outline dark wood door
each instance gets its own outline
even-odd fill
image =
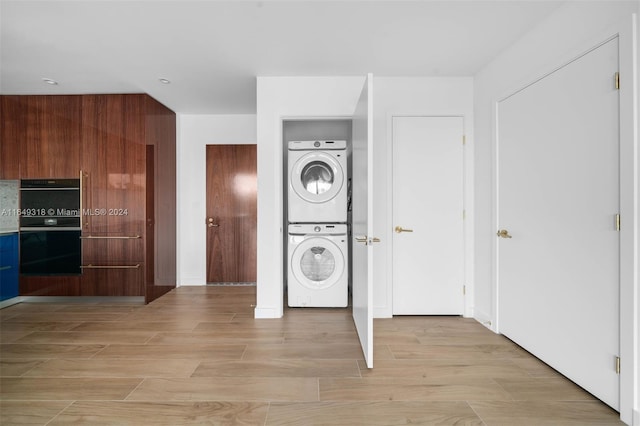
[[[256,145],[208,145],[206,149],[207,173],[207,217],[203,227],[207,235],[207,283],[224,283],[256,282],[257,181],[256,174]]]

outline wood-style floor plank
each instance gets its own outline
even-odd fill
[[[207,377],[193,377],[185,379],[181,378],[163,379],[156,378],[146,379],[128,396],[126,400],[151,401],[174,401],[178,400],[219,401],[318,401],[318,385],[317,378],[296,378],[232,377],[218,377],[214,379]]]
[[[124,400],[140,383],[142,379],[116,378],[99,379],[93,378],[37,378],[27,377],[13,378],[3,378],[0,390],[0,399],[5,400]]]
[[[360,372],[356,360],[311,359],[267,360],[245,361],[202,361],[193,374],[193,377],[360,377]]]
[[[480,402],[474,401],[469,404],[487,426],[509,426],[513,425],[524,426],[585,426],[589,425],[608,426],[618,426],[625,425],[618,418],[618,413],[599,402],[571,401],[484,401]]]
[[[72,401],[39,401],[35,404],[34,401],[22,401],[0,400],[0,425],[45,425],[57,415],[70,405]]]
[[[267,414],[268,404],[257,402],[223,402],[217,401],[175,402],[163,401],[159,402],[105,401],[80,401],[74,403],[47,425],[66,426],[72,424],[83,424],[111,426],[115,424],[120,425],[166,425],[170,426],[181,425],[263,425]]]
[[[411,379],[369,378],[354,379],[350,378],[320,378],[320,401],[351,401],[355,400],[368,401],[455,401],[478,400],[512,400],[511,395],[495,382],[490,380],[473,380],[465,379],[456,382],[452,380],[445,381],[441,380],[432,381]]]
[[[246,345],[195,344],[186,346],[182,345],[127,345],[115,344],[108,346],[94,357],[99,358],[141,359],[154,359],[158,360],[177,359],[195,359],[199,360],[212,359],[240,359],[246,348]]]
[[[272,403],[270,407],[266,426],[297,426],[301,425],[312,426],[334,426],[357,425],[378,426],[401,425],[451,425],[482,426],[482,422],[466,402],[425,402],[381,401],[367,401],[363,402],[328,402],[306,403]]]
[[[309,344],[289,343],[281,344],[253,344],[247,345],[247,349],[242,358],[244,360],[279,359],[362,359],[363,355],[360,345],[356,343],[342,344],[344,343],[329,344],[307,343]]]
[[[424,379],[428,380],[439,379],[449,379],[456,380],[461,378],[470,380],[485,379],[529,377],[527,373],[508,360],[385,360],[375,359],[375,368],[369,370],[363,360],[359,362],[362,377]]]
[[[177,377],[190,377],[201,361],[184,359],[174,360],[170,359],[159,362],[155,360],[125,359],[90,359],[86,360],[70,359],[52,359],[39,364],[22,375],[26,377],[53,377],[118,378]]]
[[[103,345],[94,344],[82,345],[54,344],[4,344],[0,346],[0,359],[20,359],[31,358],[35,359],[62,358],[89,358],[101,351],[107,346]]]
[[[102,332],[98,334],[94,332],[82,332],[72,331],[68,332],[52,331],[41,331],[31,333],[14,342],[17,344],[74,344],[78,345],[89,344],[133,344],[137,343],[142,344],[146,342],[154,336],[157,332],[142,331],[116,330],[112,330]]]
[[[254,319],[255,286],[178,287],[148,305],[125,303],[23,303],[0,310],[0,424],[173,425],[177,424],[260,425],[431,425],[536,426],[619,425],[618,414],[502,335],[496,335],[473,319],[447,316],[408,316],[374,320],[374,369],[366,368],[350,309],[286,309],[283,319]]]

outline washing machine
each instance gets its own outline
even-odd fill
[[[348,303],[348,240],[346,224],[289,224],[288,229],[288,307],[346,307]]]
[[[289,141],[288,146],[288,223],[347,223],[347,197],[348,193],[347,176],[347,144],[345,140],[317,140],[313,141]]]

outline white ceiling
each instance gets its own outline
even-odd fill
[[[177,1],[116,1],[0,0],[0,94],[54,94],[146,92],[175,111],[186,113],[239,114],[256,112],[256,76],[361,75],[371,72],[379,76],[472,76],[497,55],[561,5],[563,1],[515,1],[511,0],[437,1],[362,1],[354,0],[332,1]],[[55,79],[59,84],[54,86],[45,84],[43,78]],[[169,79],[171,84],[160,84],[159,78]]]

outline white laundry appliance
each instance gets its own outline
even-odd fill
[[[347,223],[347,198],[348,194],[347,173],[347,144],[345,140],[313,140],[309,141],[289,141],[288,146],[288,223]]]
[[[348,303],[348,237],[346,224],[289,224],[288,229],[288,258],[289,262],[288,283],[288,306],[293,307],[346,307]]]

